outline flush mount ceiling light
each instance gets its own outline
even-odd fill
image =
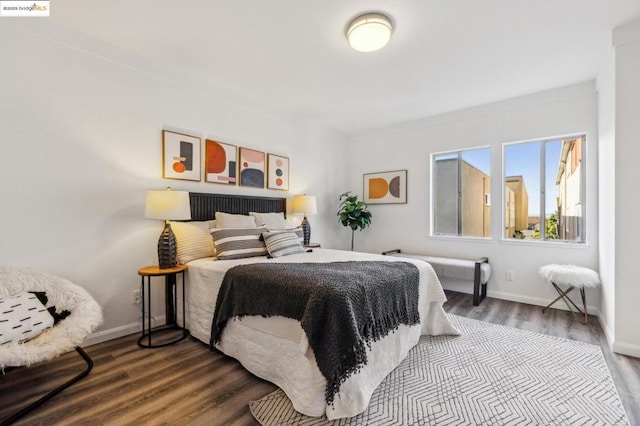
[[[367,13],[354,18],[349,25],[346,33],[349,43],[353,49],[363,52],[370,52],[378,50],[384,47],[389,41],[393,30],[391,21],[387,16],[377,13]]]

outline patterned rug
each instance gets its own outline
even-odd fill
[[[462,336],[423,336],[401,364],[389,374],[374,393],[366,412],[352,418],[333,421],[305,416],[295,411],[285,394],[279,389],[257,401],[250,402],[250,408],[254,417],[264,426],[289,425],[472,425],[628,425],[629,423],[599,346],[450,315],[452,322],[463,332]]]

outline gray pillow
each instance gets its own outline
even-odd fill
[[[265,230],[264,226],[263,228],[251,228],[241,229],[243,228],[213,229],[210,230],[214,243],[216,251],[216,255],[219,260],[245,258],[259,256],[265,256],[268,254],[264,241],[261,240],[261,235]]]
[[[306,252],[302,245],[298,236],[295,232],[287,231],[283,232],[279,230],[274,232],[265,232],[262,234],[265,242],[268,253],[273,257],[277,257]]]

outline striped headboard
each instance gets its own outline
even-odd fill
[[[197,221],[210,220],[215,219],[215,212],[218,211],[234,214],[247,214],[251,211],[256,212],[284,212],[286,217],[286,205],[287,199],[283,197],[265,197],[236,195],[201,193],[197,193],[189,192],[191,208],[191,221]]]

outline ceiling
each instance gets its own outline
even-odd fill
[[[176,71],[175,79],[188,79],[197,85],[267,111],[317,123],[342,133],[348,134],[580,82],[595,78],[611,49],[611,29],[640,17],[640,0],[367,0],[190,0],[186,1],[130,0],[66,0],[52,4],[51,18],[54,22],[140,56],[151,63],[165,64]],[[394,21],[394,33],[388,46],[378,52],[366,53],[356,52],[349,47],[343,32],[351,18],[368,11],[384,12]]]

